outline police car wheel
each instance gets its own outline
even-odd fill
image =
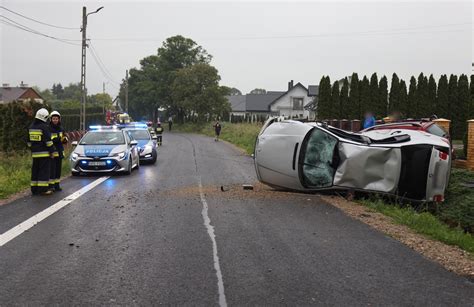
[[[132,171],[132,158],[131,155],[129,158],[129,162],[127,170],[124,172],[126,175],[130,175]]]

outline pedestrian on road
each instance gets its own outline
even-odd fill
[[[173,130],[172,129],[173,121],[171,114],[168,119],[169,131]]]
[[[53,111],[50,115],[50,122],[51,138],[53,142],[54,149],[53,154],[54,158],[51,164],[51,169],[49,186],[51,190],[57,191],[61,191],[60,182],[62,165],[62,161],[64,157],[64,148],[63,144],[66,144],[68,140],[64,135],[63,130],[61,126],[61,117],[59,111]]]
[[[49,116],[48,109],[42,108],[37,111],[34,122],[30,126],[28,130],[28,136],[27,143],[31,150],[33,162],[32,161],[31,182],[31,191],[33,195],[49,195],[53,192],[49,189],[50,171],[54,149],[53,142],[51,139],[50,127],[46,123]]]
[[[221,132],[221,128],[222,128],[219,122],[220,121],[216,121],[216,122],[213,126],[215,130],[215,141],[218,141],[219,139],[220,134]]]
[[[162,128],[160,121],[159,123],[158,121],[156,130],[157,140],[157,145],[160,146],[162,145],[162,139],[163,129],[164,131],[163,126]]]
[[[366,112],[364,116],[365,117],[363,125],[363,129],[369,128],[370,127],[375,126],[375,122],[376,122],[375,118],[371,112]]]

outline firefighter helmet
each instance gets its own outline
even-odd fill
[[[44,122],[46,122],[49,116],[49,113],[47,109],[43,108],[40,108],[36,113],[36,114],[35,118],[40,120]]]
[[[56,116],[61,117],[60,113],[58,111],[54,111],[50,113],[50,117]]]

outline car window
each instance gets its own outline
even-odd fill
[[[106,132],[88,132],[81,141],[80,145],[117,145],[124,144],[125,142],[123,135],[121,131],[108,131]]]
[[[136,129],[138,130],[130,130],[130,135],[136,140],[148,140],[150,139],[150,135],[148,131],[149,130],[140,130]]]
[[[309,138],[304,149],[304,157],[302,170],[303,172],[303,178],[306,184],[312,187],[322,188],[332,186],[336,165],[334,165],[335,157],[334,156],[337,143],[337,139],[329,134],[319,129],[314,129]]]
[[[435,135],[442,137],[446,137],[446,132],[440,127],[436,124],[434,124],[429,127],[428,126],[427,132],[428,132]]]

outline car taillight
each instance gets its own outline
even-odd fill
[[[439,152],[439,156],[441,160],[447,160],[449,156],[448,153],[443,152]]]
[[[436,202],[443,202],[444,200],[444,196],[442,195],[434,195],[433,197],[433,201]]]

